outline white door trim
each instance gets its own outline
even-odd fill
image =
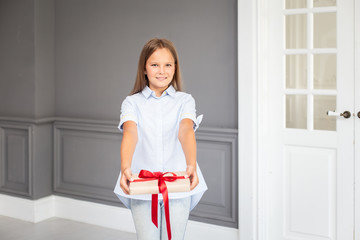
[[[267,227],[266,211],[268,210],[266,198],[267,194],[268,175],[271,174],[271,170],[267,164],[266,157],[268,143],[271,139],[268,133],[268,119],[271,113],[267,102],[269,90],[267,72],[268,74],[268,0],[238,0],[238,24],[237,28],[238,32],[238,137],[239,146],[238,147],[239,157],[238,172],[239,180],[238,184],[239,202],[238,208],[239,210],[239,240],[263,240],[267,239],[266,233],[268,232]]]
[[[265,130],[263,123],[266,119],[266,103],[264,95],[266,92],[266,58],[262,57],[266,55],[266,38],[267,28],[266,24],[267,4],[267,0],[238,0],[237,12],[238,22],[237,31],[238,29],[238,135],[238,192],[239,240],[252,240],[263,239],[262,233],[267,231],[261,230],[267,225],[263,224],[264,214],[261,212],[266,209],[263,205],[265,204],[264,197],[265,190],[264,185],[264,169],[261,151],[263,145]]]
[[[269,153],[268,144],[272,140],[269,134],[269,118],[272,113],[269,109],[268,104],[269,95],[268,62],[269,61],[268,54],[268,28],[269,17],[268,0],[257,0],[257,46],[256,44],[257,52],[257,63],[256,61],[257,69],[257,100],[258,104],[257,109],[257,116],[258,120],[257,131],[257,135],[258,139],[257,144],[257,184],[256,188],[258,213],[257,214],[257,236],[256,240],[263,240],[268,239],[267,232],[267,220],[266,216],[268,216],[267,211],[269,210],[267,198],[267,189],[269,189],[268,182],[268,176],[270,173],[269,163],[267,153]]]

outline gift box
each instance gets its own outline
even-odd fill
[[[185,178],[186,172],[152,172],[145,170],[141,170],[139,174],[134,174],[133,176],[134,180],[130,183],[129,187],[130,191],[130,195],[143,194],[152,194],[152,204],[151,216],[153,224],[158,228],[158,193],[162,193],[165,208],[165,212],[166,226],[168,235],[168,239],[171,240],[171,228],[170,224],[169,203],[168,193],[175,192],[183,192],[190,191],[190,180],[187,176]]]
[[[159,178],[149,176],[148,178],[143,177],[139,177],[139,174],[133,174],[134,181],[130,183],[129,187],[130,191],[130,195],[147,194],[159,194]],[[190,192],[190,178],[184,178],[187,172],[183,171],[184,172],[174,172],[162,174],[161,175],[165,182],[167,189],[169,193],[174,192]]]

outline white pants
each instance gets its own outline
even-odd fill
[[[167,240],[168,238],[166,227],[165,210],[163,200],[158,200],[158,223],[159,229],[154,225],[151,218],[151,201],[131,199],[130,206],[136,230],[138,240]],[[174,199],[169,199],[169,208],[171,228],[172,240],[182,240],[184,239],[187,222],[189,217],[191,198],[187,197],[188,198]]]

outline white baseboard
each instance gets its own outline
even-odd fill
[[[231,240],[238,240],[238,229],[231,228],[215,225],[198,222],[189,220],[187,227],[185,236],[185,240],[197,240],[201,239],[216,240],[222,239]]]
[[[123,208],[101,204],[53,195],[39,200],[31,200],[13,197],[0,194],[0,215],[6,216],[22,220],[36,223],[52,217],[57,217],[86,223],[133,233],[136,232],[135,231],[130,210]],[[217,239],[238,240],[238,229],[223,227],[216,225],[202,223],[194,221],[189,221],[187,227],[185,240],[206,239]]]
[[[96,225],[109,228],[115,229],[127,232],[131,232],[135,233],[135,228],[132,221],[132,216],[130,210],[124,208],[118,207],[95,203],[57,196],[55,198],[55,213],[56,217],[73,220]]]
[[[54,216],[54,196],[47,197],[34,201],[0,194],[0,215],[6,216],[23,220],[36,223],[45,220]]]

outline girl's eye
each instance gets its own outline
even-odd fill
[[[151,66],[159,66],[156,64],[151,64]]]
[[[166,66],[171,67],[172,65],[171,64],[167,64]]]

